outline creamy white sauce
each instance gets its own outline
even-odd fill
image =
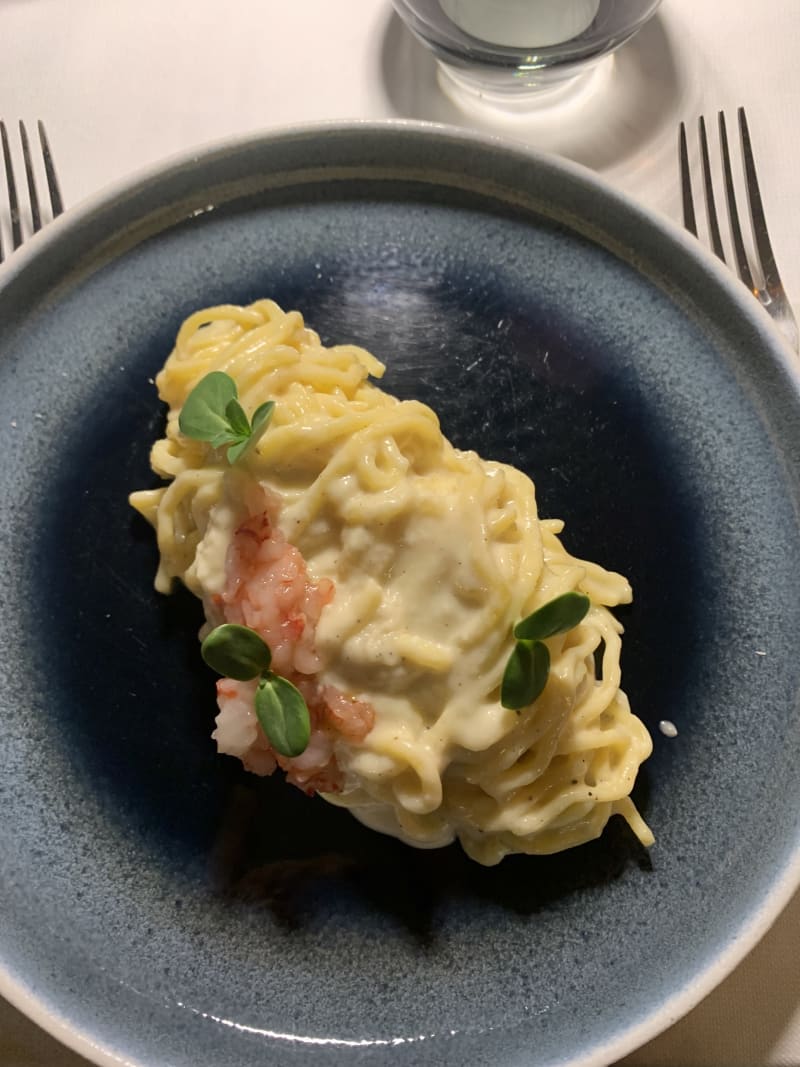
[[[222,593],[226,580],[225,563],[228,548],[240,519],[240,510],[224,497],[211,510],[205,534],[197,548],[194,564],[194,576],[205,597]]]

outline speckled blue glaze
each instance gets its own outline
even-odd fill
[[[0,295],[0,424],[3,570],[0,818],[0,989],[30,1010],[29,994],[60,1034],[103,1063],[113,1054],[140,1065],[547,1065],[608,1063],[686,1010],[734,963],[796,883],[800,848],[800,664],[796,636],[800,629],[800,406],[797,375],[756,302],[690,245],[571,166],[448,130],[398,124],[291,131],[187,159],[59,222],[8,268]],[[565,518],[567,546],[631,577],[636,603],[625,611],[624,686],[656,743],[635,794],[658,840],[648,857],[613,823],[599,842],[552,858],[511,858],[489,871],[467,861],[457,848],[420,853],[366,830],[345,814],[271,780],[259,781],[213,751],[213,685],[197,654],[198,607],[186,593],[163,599],[151,589],[157,554],[151,532],[125,504],[130,489],[152,484],[147,451],[164,423],[152,383],[183,317],[197,306],[267,296],[303,311],[326,342],[358,341],[387,362],[386,388],[433,404],[454,443],[524,467],[536,480],[541,514]],[[658,733],[662,718],[676,722],[676,740]]]

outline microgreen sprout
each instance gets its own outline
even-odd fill
[[[290,681],[270,670],[271,652],[268,646],[254,630],[237,624],[227,623],[217,627],[208,634],[202,643],[201,652],[206,663],[220,675],[242,681],[259,679],[255,695],[255,714],[274,750],[285,756],[292,757],[300,755],[307,747],[310,737],[310,721],[309,710],[301,693]]]
[[[310,721],[308,708],[301,693],[293,684],[283,677],[269,671],[263,674],[258,684],[255,697],[255,709],[257,717],[273,748],[286,756],[298,756],[306,749],[310,738]]]
[[[251,680],[269,669],[271,662],[271,652],[268,646],[254,630],[238,624],[227,623],[218,626],[208,634],[201,646],[201,653],[206,663],[219,674],[237,680]]]
[[[534,702],[544,689],[549,675],[550,657],[548,647],[543,643],[546,639],[567,631],[578,625],[588,612],[590,605],[589,597],[575,592],[568,592],[548,602],[514,626],[515,646],[505,668],[501,686],[501,703],[503,707],[518,711]]]
[[[202,378],[190,393],[183,405],[179,417],[179,428],[184,435],[199,440],[208,442],[215,448],[228,445],[227,457],[230,464],[235,463],[247,449],[257,443],[267,427],[275,406],[274,401],[268,401],[258,407],[249,421],[238,399],[236,382],[224,372],[213,371]]]

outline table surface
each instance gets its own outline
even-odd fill
[[[746,105],[775,252],[790,300],[800,310],[800,218],[795,210],[795,109],[800,91],[800,8],[795,0],[745,5],[722,0],[664,0],[657,16],[567,100],[521,113],[504,115],[453,101],[439,87],[434,62],[394,15],[389,0],[294,0],[230,0],[224,5],[198,0],[0,0],[0,33],[4,56],[0,69],[0,119],[46,122],[67,207],[165,159],[207,143],[296,123],[335,119],[400,117],[445,122],[498,134],[567,157],[592,168],[635,200],[680,221],[676,154],[678,122]],[[682,1021],[623,1061],[626,1067],[669,1067],[800,1065],[800,893],[759,944],[724,983]],[[0,1064],[4,1067],[80,1067],[86,1063],[0,999]],[[9,222],[1,207],[0,226],[7,246]]]

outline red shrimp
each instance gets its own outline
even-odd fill
[[[226,558],[226,585],[217,602],[226,620],[248,626],[257,631],[272,649],[272,670],[290,679],[301,691],[309,708],[312,729],[309,744],[301,756],[289,758],[274,752],[253,711],[256,683],[222,679],[217,683],[219,713],[214,734],[219,751],[239,757],[247,769],[261,775],[270,775],[278,765],[286,772],[287,780],[308,793],[341,791],[344,779],[333,750],[337,740],[362,741],[375,724],[372,705],[345,694],[329,684],[322,685],[316,677],[322,665],[314,644],[316,625],[323,609],[333,599],[335,588],[330,579],[312,580],[300,551],[286,540],[275,522],[279,505],[275,495],[264,493],[264,510],[247,518],[236,530]]]

